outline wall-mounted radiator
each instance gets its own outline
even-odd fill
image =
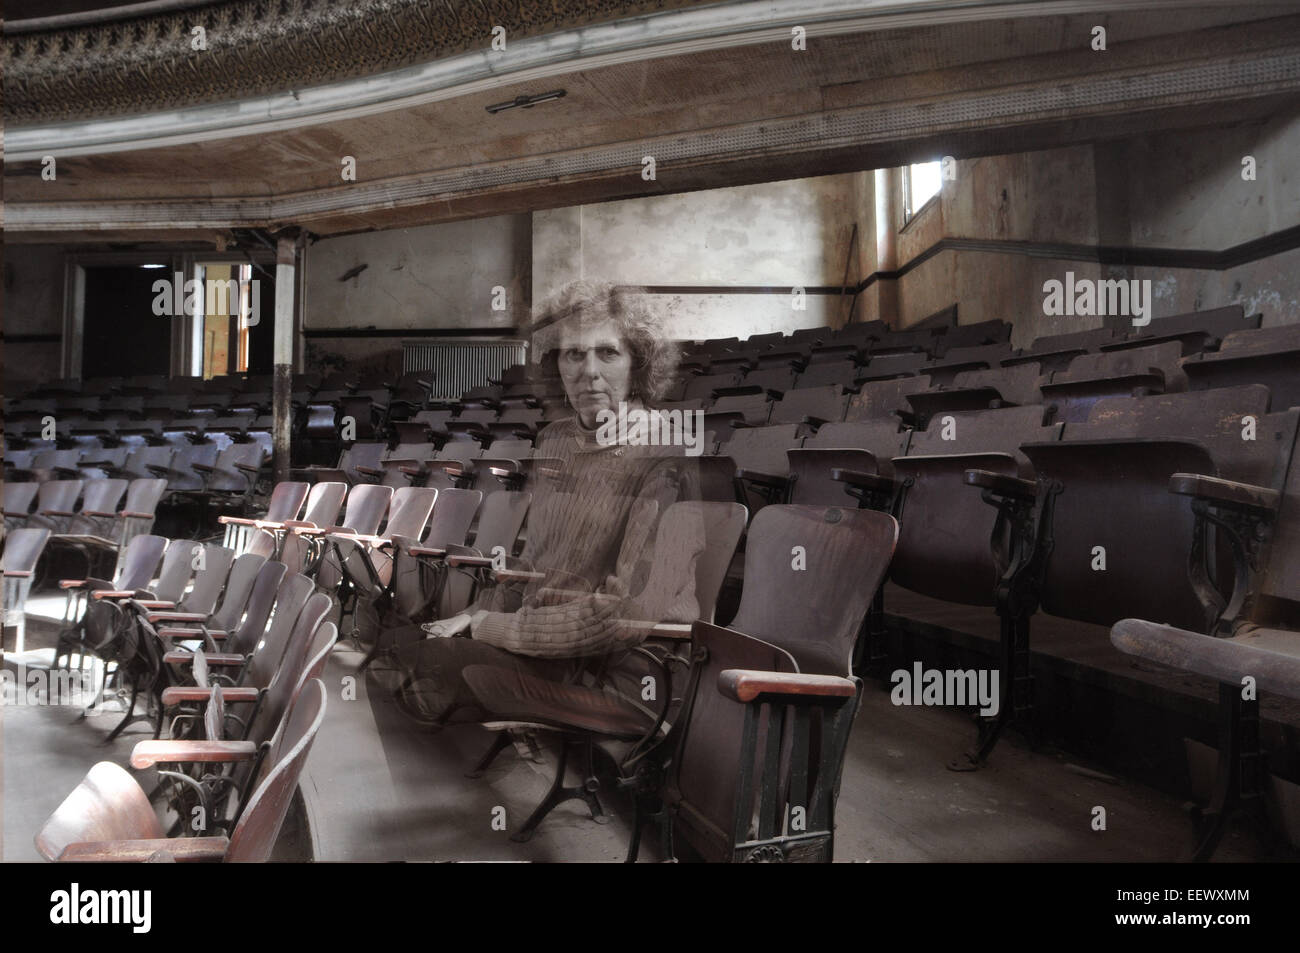
[[[402,341],[404,374],[415,371],[432,371],[435,376],[432,394],[434,398],[450,399],[459,397],[466,389],[487,384],[490,379],[499,379],[503,371],[512,365],[525,363],[527,356],[527,345],[525,341],[515,339],[428,338]]]

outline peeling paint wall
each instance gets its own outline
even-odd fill
[[[530,299],[531,224],[529,215],[513,215],[407,229],[372,232],[321,240],[304,252],[304,331],[348,329],[496,329],[526,325]],[[305,370],[322,370],[342,362],[350,366],[400,368],[400,337],[336,337],[307,336]],[[493,287],[505,288],[506,311],[493,310]],[[364,264],[364,270],[343,281],[341,276]]]
[[[646,301],[663,319],[668,335],[680,338],[727,337],[837,323],[850,302],[836,296],[807,294],[805,310],[797,310],[787,289],[842,285],[847,267],[850,285],[862,278],[861,252],[869,210],[871,173],[854,173],[597,204],[534,214],[532,288],[538,305],[569,280],[581,278],[625,285],[682,286],[700,289],[698,293],[651,294]],[[772,294],[739,293],[733,290],[747,285],[782,289]],[[850,238],[855,222],[860,226],[856,249],[850,259]]]
[[[1300,106],[1263,123],[1247,123],[1223,129],[1199,130],[1129,140],[1125,145],[1129,199],[1132,212],[1132,243],[1145,246],[1221,250],[1300,224]],[[1243,180],[1243,157],[1249,155],[1255,159],[1255,180]]]
[[[1208,309],[1240,303],[1247,313],[1262,313],[1265,327],[1300,323],[1300,248],[1268,259],[1221,271],[1206,271],[1142,268],[1134,269],[1134,278],[1151,280],[1156,315]]]
[[[1012,344],[1025,347],[1037,336],[1097,327],[1117,319],[1045,316],[1042,309],[1046,280],[1121,278],[1152,281],[1153,314],[1159,316],[1237,303],[1264,313],[1265,325],[1300,321],[1300,254],[1291,252],[1229,270],[1103,267],[1089,261],[1031,256],[1018,251],[946,249],[908,270],[907,265],[945,238],[1092,246],[1150,246],[1175,249],[1220,251],[1300,224],[1300,111],[1267,122],[1028,153],[957,161],[955,181],[944,181],[940,197],[905,225],[902,220],[902,170],[891,170],[899,267],[907,270],[897,282],[883,281],[862,296],[860,311],[867,320],[884,313],[879,300],[896,284],[899,326],[908,326],[957,301],[961,324],[999,318],[1013,322]],[[1255,158],[1256,180],[1243,181],[1241,159],[1247,153]]]

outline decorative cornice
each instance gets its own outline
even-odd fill
[[[709,0],[303,0],[232,0],[217,5],[53,31],[6,33],[4,40],[5,110],[7,122],[30,124],[154,111],[239,99],[381,73],[464,52],[490,48],[494,26],[505,27],[507,41],[593,24],[703,4]],[[202,26],[205,32],[206,50],[192,50],[192,29]]]
[[[674,136],[444,170],[399,179],[265,198],[115,202],[9,202],[5,206],[6,226],[17,231],[71,231],[112,226],[130,229],[218,229],[295,222],[309,226],[313,219],[405,207],[478,195],[531,183],[552,183],[635,173],[644,154],[655,154],[661,169],[710,162],[732,161],[762,149],[770,155],[795,155],[948,134],[976,128],[1006,128],[1134,110],[1243,100],[1264,95],[1300,93],[1300,47],[1278,49],[1246,61],[1229,58],[1148,69],[1138,72],[1077,77],[1052,87],[1006,88],[970,94],[920,106],[911,102],[889,103]]]
[[[1119,0],[572,0],[213,0],[202,7],[162,11],[83,26],[28,30],[42,21],[4,24],[5,120],[20,133],[32,132],[62,154],[128,149],[130,137],[142,140],[137,148],[157,146],[150,122],[138,129],[132,120],[154,116],[171,124],[183,142],[215,138],[214,126],[227,122],[223,135],[252,134],[356,116],[447,98],[483,84],[498,85],[556,74],[559,63],[593,65],[789,38],[791,24],[804,24],[810,36],[1000,19],[1104,13],[1126,8]],[[1143,0],[1142,9],[1174,11],[1201,5],[1204,0]],[[489,56],[493,26],[506,28],[509,57]],[[193,27],[204,26],[207,50],[191,50]],[[77,146],[83,132],[100,148]]]

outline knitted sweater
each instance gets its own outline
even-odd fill
[[[704,546],[702,526],[688,526],[663,543],[671,549],[654,572],[659,524],[665,510],[677,500],[698,498],[698,475],[679,447],[601,446],[574,418],[549,425],[539,436],[535,456],[560,460],[560,476],[543,480],[530,511],[527,542],[521,558],[526,568],[545,574],[543,579],[529,583],[521,595],[497,592],[480,601],[477,608],[489,611],[474,627],[472,637],[513,652],[546,659],[601,654],[642,640],[646,626],[629,627],[625,622],[691,622],[698,616],[694,587],[695,565]]]

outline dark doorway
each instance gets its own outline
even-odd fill
[[[142,268],[138,266],[87,266],[85,270],[82,377],[169,375],[173,318],[154,314],[152,306],[155,296],[151,285],[160,277],[168,277],[167,270]]]
[[[259,324],[249,329],[249,350],[248,372],[252,374],[271,374],[273,370],[274,315],[275,299],[275,289],[274,278],[263,272],[254,269],[253,275],[259,295]]]

